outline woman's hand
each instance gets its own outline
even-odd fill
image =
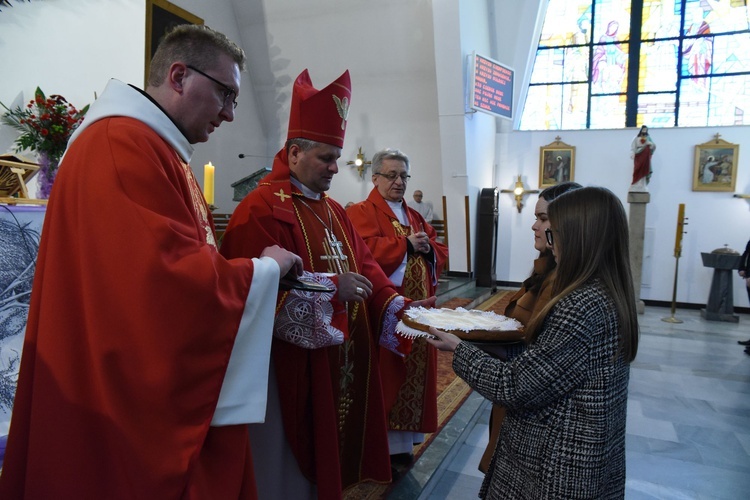
[[[430,308],[434,307],[436,302],[436,297],[434,295],[426,299],[420,300],[416,300],[409,303],[405,308],[405,310],[411,308],[415,308],[419,307]]]
[[[428,332],[436,338],[424,337],[428,342],[439,350],[452,352],[455,351],[456,347],[461,341],[458,337],[451,333],[440,331],[433,327],[430,327]]]

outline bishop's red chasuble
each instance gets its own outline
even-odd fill
[[[301,256],[307,277],[336,289],[338,274],[347,270],[364,275],[373,283],[373,293],[365,304],[339,302],[335,292],[327,294],[294,291],[279,293],[272,351],[277,380],[285,437],[304,476],[317,487],[318,498],[324,500],[341,498],[342,490],[364,481],[387,482],[391,479],[384,406],[377,360],[379,344],[406,354],[412,343],[395,335],[395,326],[406,301],[400,297],[352,226],[343,208],[324,193],[319,200],[307,198],[291,182],[286,152],[282,150],[275,158],[272,172],[242,201],[233,214],[223,239],[221,251],[226,257],[257,256],[265,246],[276,244]],[[253,451],[257,461],[261,455],[253,441]],[[273,478],[257,477],[259,483]]]
[[[347,214],[384,272],[390,276],[402,263],[407,252],[407,235],[423,230],[427,233],[434,252],[434,259],[430,263],[423,254],[413,253],[408,255],[403,281],[398,290],[402,295],[415,300],[421,300],[434,295],[438,278],[447,257],[447,247],[438,241],[436,232],[417,211],[409,207],[402,201],[409,222],[409,226],[403,226],[381,194],[374,188],[366,200],[349,208]],[[400,357],[389,351],[381,349],[380,364],[386,408],[389,416],[389,429],[402,431],[433,432],[437,429],[437,350],[422,339],[414,342],[411,353],[406,357]]]

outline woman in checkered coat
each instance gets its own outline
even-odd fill
[[[431,329],[437,339],[429,341],[439,349],[454,351],[453,367],[455,372],[483,396],[508,409],[493,457],[479,494],[480,498],[545,499],[596,499],[623,498],[625,485],[625,430],[629,364],[637,354],[638,326],[629,260],[627,220],[622,204],[614,194],[603,188],[589,187],[570,191],[549,204],[548,214],[551,225],[546,234],[557,262],[551,301],[527,325],[527,338],[532,339],[526,350],[509,361],[501,361],[450,334]]]

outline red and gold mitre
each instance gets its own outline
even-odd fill
[[[322,90],[317,90],[313,86],[306,68],[297,78],[293,86],[292,100],[287,139],[302,138],[332,145],[341,148],[343,145],[351,95],[351,84],[348,69],[339,78]]]

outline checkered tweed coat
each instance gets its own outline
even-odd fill
[[[625,482],[625,430],[629,365],[617,354],[619,349],[618,317],[613,301],[597,280],[592,280],[557,303],[546,319],[537,341],[517,357],[505,362],[493,358],[465,341],[454,350],[453,370],[484,397],[508,409],[499,440],[479,495],[491,499],[598,499],[623,498]]]

